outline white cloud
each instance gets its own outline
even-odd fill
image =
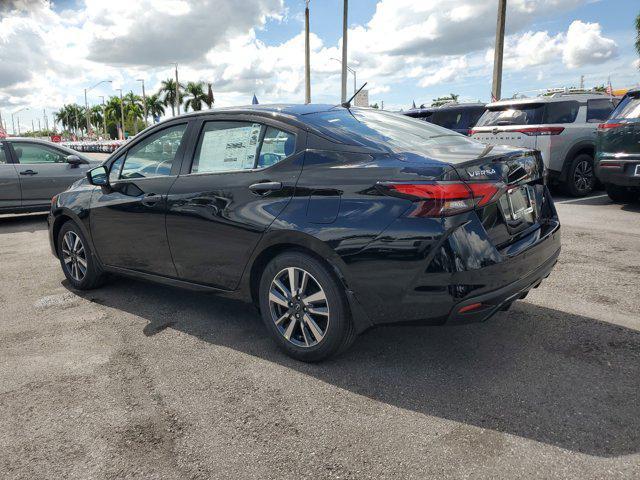
[[[615,41],[602,36],[601,28],[598,23],[586,23],[576,20],[570,26],[566,35],[566,42],[563,48],[563,62],[570,68],[574,68],[589,64],[599,64],[613,58],[617,55],[617,46]]]

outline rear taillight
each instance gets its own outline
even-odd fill
[[[598,130],[605,130],[619,128],[625,125],[626,124],[620,123],[602,123],[598,125]]]
[[[503,187],[503,184],[488,182],[465,183],[461,182],[446,182],[407,183],[382,183],[378,185],[387,194],[409,199],[416,203],[416,206],[409,215],[417,217],[433,217],[450,216],[484,206],[496,198]]]
[[[521,133],[530,136],[544,136],[559,135],[564,131],[564,127],[531,127],[529,128],[523,128],[515,130],[510,130],[507,132]]]

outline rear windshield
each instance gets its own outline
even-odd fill
[[[615,109],[609,118],[616,119],[633,119],[640,118],[640,94],[635,95],[631,95],[625,96]]]
[[[485,112],[476,124],[477,127],[490,126],[523,125],[534,124],[541,124],[543,119],[544,104],[520,104],[518,105],[506,105],[498,107],[492,107]]]
[[[467,128],[461,124],[465,119],[464,110],[460,109],[448,109],[435,112],[432,117],[430,121],[435,124],[450,129],[463,128]]]
[[[347,110],[343,108],[324,112],[305,115],[305,120],[322,133],[346,144],[358,145],[396,153],[409,151],[414,152],[420,152],[427,148],[442,145],[449,145],[476,144],[477,142],[466,137],[436,125],[395,113],[369,109],[355,109]]]

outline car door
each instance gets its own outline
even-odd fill
[[[171,188],[168,198],[167,233],[178,276],[185,280],[228,290],[235,289],[251,254],[265,231],[290,200],[302,168],[305,137],[303,132],[287,125],[268,124],[250,119],[246,121],[206,119],[198,125],[198,138],[181,174]]]
[[[181,122],[155,129],[130,146],[108,165],[110,184],[108,188],[97,188],[92,197],[90,215],[90,225],[93,242],[101,262],[106,265],[166,276],[175,277],[176,273],[167,241],[165,223],[167,193],[179,173],[187,136],[188,122]]]
[[[0,142],[0,210],[5,209],[21,207],[21,196],[19,176],[14,163],[12,163],[8,148],[5,142]]]

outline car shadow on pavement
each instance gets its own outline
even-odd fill
[[[31,233],[47,229],[47,215],[46,214],[18,215],[14,215],[0,216],[0,235],[5,234],[25,232]]]
[[[92,292],[75,292],[96,303],[136,315],[148,321],[142,328],[146,336],[159,334],[169,327],[215,345],[220,345],[282,365],[330,384],[387,404],[432,416],[519,436],[588,455],[611,457],[640,452],[640,332],[582,316],[519,302],[509,312],[501,313],[486,323],[451,327],[397,326],[372,329],[361,336],[350,350],[337,358],[318,364],[305,364],[286,357],[267,336],[257,312],[251,305],[225,298],[120,278]]]

